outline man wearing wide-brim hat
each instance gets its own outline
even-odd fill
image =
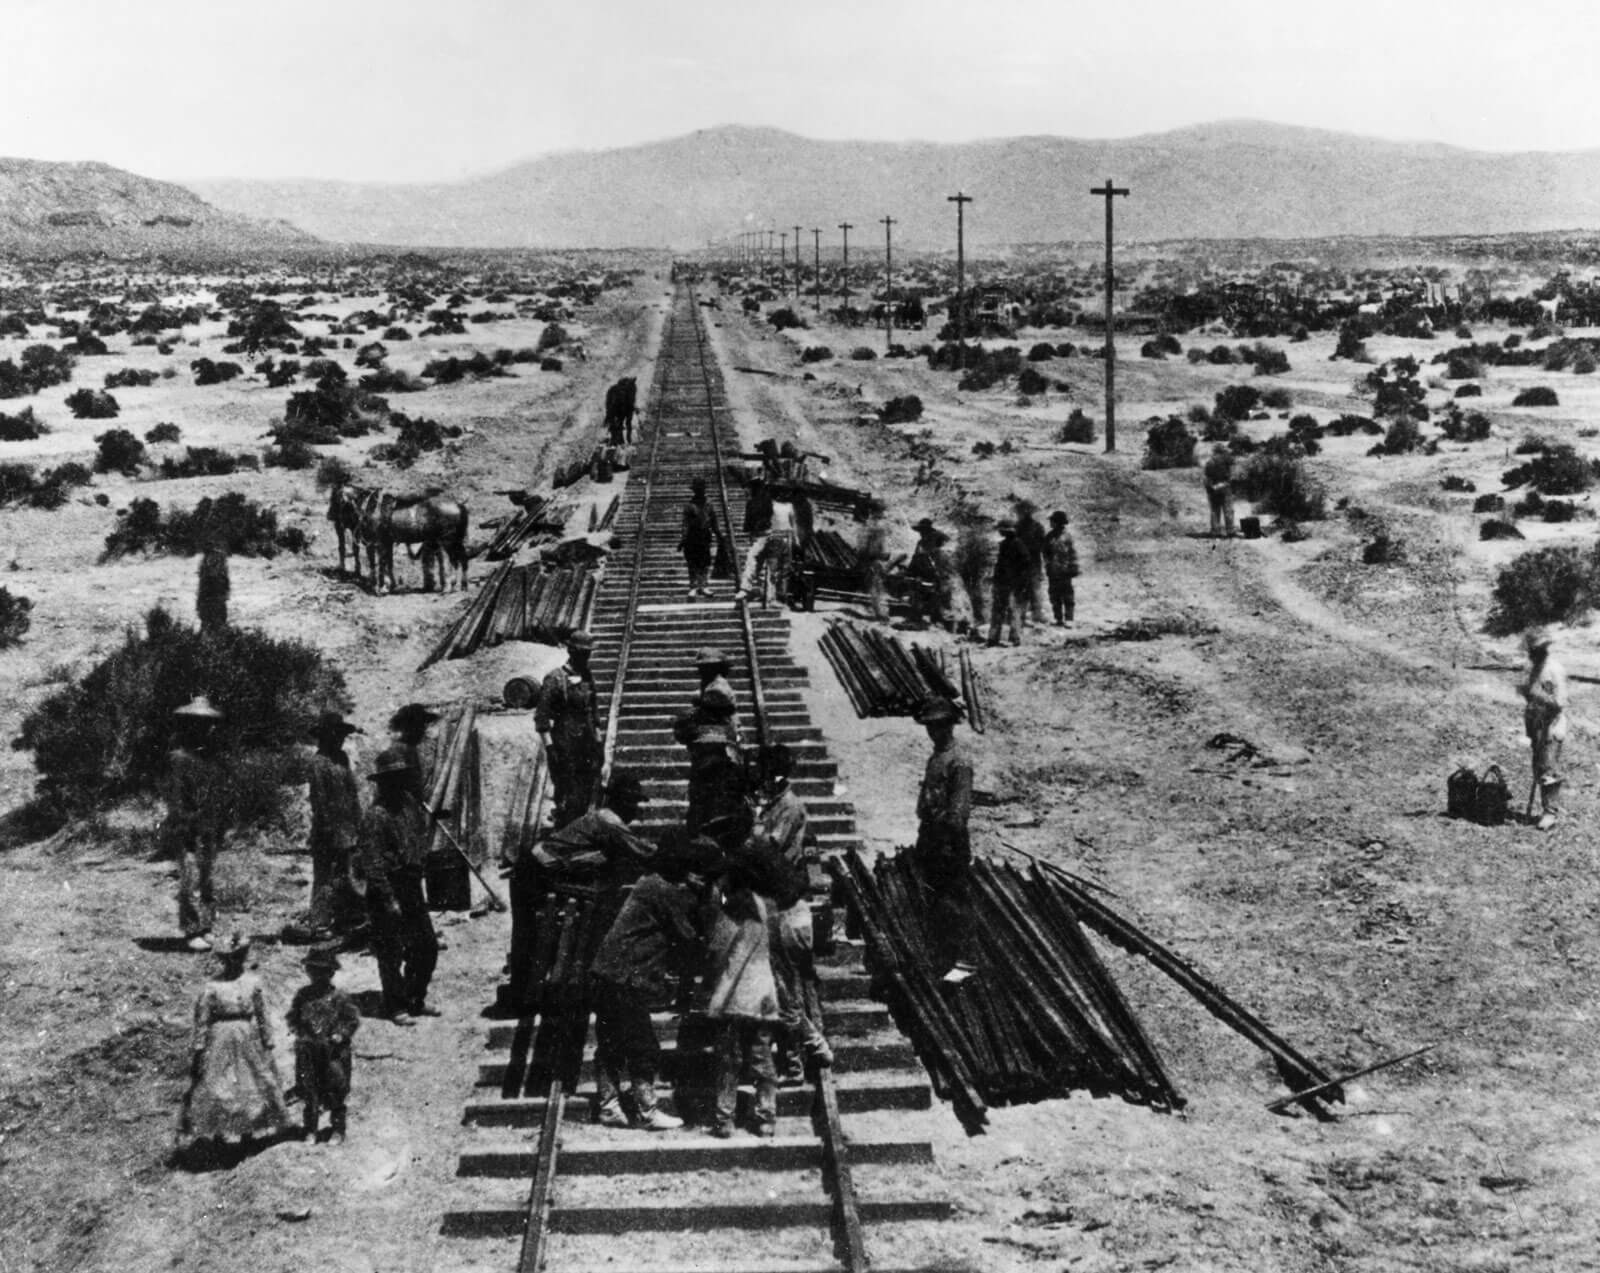
[[[409,703],[397,710],[390,718],[388,728],[396,743],[403,750],[412,778],[410,789],[418,801],[425,800],[424,775],[420,747],[432,725],[441,719],[440,714],[419,703]]]
[[[190,950],[201,952],[212,950],[211,933],[215,917],[213,885],[213,867],[227,829],[226,771],[219,756],[216,733],[225,716],[203,694],[176,708],[173,714],[174,745],[168,756],[168,772],[165,793],[167,812],[162,838],[179,861],[178,904],[179,926]]]
[[[1016,522],[1008,517],[997,524],[1000,542],[997,548],[992,580],[991,615],[987,645],[999,646],[1002,627],[1008,625],[1011,645],[1021,645],[1021,631],[1026,625],[1031,593],[1031,562],[1027,548],[1018,537]]]
[[[339,711],[324,710],[308,735],[318,746],[308,768],[308,791],[311,819],[308,847],[312,862],[312,891],[304,927],[312,934],[347,931],[359,925],[365,915],[354,883],[352,856],[358,842],[361,812],[358,788],[344,744],[350,734],[363,732],[345,720]]]
[[[731,663],[721,651],[708,647],[696,652],[695,661],[702,687],[688,709],[673,721],[674,738],[686,747],[689,753],[688,828],[692,836],[713,822],[718,822],[718,837],[743,838],[736,814],[744,811],[743,759],[737,702],[727,675]]]
[[[554,825],[565,826],[588,810],[603,762],[603,743],[598,715],[598,698],[590,663],[594,642],[591,633],[575,630],[567,639],[567,663],[549,672],[542,682],[535,712],[535,727],[545,748],[553,791]]]
[[[438,1015],[426,1006],[426,993],[437,961],[438,944],[423,894],[423,853],[425,846],[421,810],[410,797],[410,770],[404,751],[392,746],[378,755],[368,779],[375,785],[374,799],[361,822],[359,859],[366,892],[370,944],[378,964],[384,1012],[396,1025],[411,1026],[415,1015]]]
[[[918,837],[911,854],[922,881],[929,912],[927,930],[934,935],[936,960],[947,984],[960,984],[975,972],[976,951],[970,888],[971,853],[969,823],[972,801],[973,764],[954,733],[961,713],[949,699],[936,695],[921,707],[915,719],[924,726],[935,748],[927,763],[917,799]]]
[[[1564,778],[1559,764],[1567,731],[1568,682],[1564,666],[1551,652],[1553,641],[1548,629],[1537,627],[1526,633],[1524,639],[1529,665],[1518,685],[1519,694],[1525,699],[1524,726],[1530,741],[1533,777],[1541,798],[1541,814],[1537,824],[1540,830],[1551,830],[1560,814],[1559,801]]]

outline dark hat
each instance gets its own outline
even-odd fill
[[[341,713],[333,710],[324,710],[320,714],[317,722],[309,732],[310,736],[317,739],[332,738],[340,740],[351,734],[365,732],[358,727],[345,721]]]
[[[722,652],[710,647],[703,647],[693,656],[696,668],[715,667],[729,668],[730,664],[729,659]]]
[[[402,731],[412,728],[424,728],[441,719],[439,714],[418,703],[410,703],[397,710],[389,719],[389,728],[393,731]]]
[[[666,844],[659,851],[655,859],[658,868],[665,874],[679,873],[718,874],[726,867],[725,852],[715,839],[705,835],[690,838],[685,835]]]
[[[392,747],[384,750],[375,758],[373,771],[368,775],[369,780],[377,780],[383,777],[409,773],[411,768],[406,753],[402,748]]]
[[[999,533],[1003,534],[1016,531],[1016,522],[1010,518],[1004,518],[998,522],[996,528]]]
[[[308,970],[317,970],[338,971],[342,966],[334,949],[318,947],[311,950],[302,961],[302,966]]]
[[[224,714],[211,705],[206,695],[200,695],[173,711],[175,716],[214,721],[224,720]]]
[[[960,713],[952,701],[939,695],[926,700],[916,714],[916,723],[924,725],[955,723],[960,720]]]
[[[919,533],[926,533],[935,530],[935,524],[931,518],[924,517],[912,528]]]
[[[767,779],[788,778],[793,772],[793,753],[786,744],[776,743],[762,748],[759,754],[759,765],[761,774]]]
[[[1048,520],[1054,525],[1064,525],[1068,523],[1069,519],[1067,513],[1061,510],[1056,510],[1051,513]]]
[[[702,477],[697,477],[691,480],[691,490],[696,493],[704,493],[706,489],[706,480]]]
[[[607,789],[608,802],[614,804],[620,801],[624,803],[642,803],[644,799],[644,790],[642,782],[635,773],[625,770],[619,770],[612,773]]]
[[[569,652],[576,651],[588,652],[593,650],[595,644],[593,635],[589,631],[578,630],[572,632],[567,639],[566,644]]]

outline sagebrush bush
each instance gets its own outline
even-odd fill
[[[1326,515],[1326,494],[1320,482],[1309,473],[1300,457],[1288,448],[1273,449],[1261,448],[1236,467],[1233,485],[1236,492],[1256,505],[1262,512],[1294,521],[1322,520]]]
[[[1533,386],[1519,392],[1513,399],[1511,405],[1517,407],[1551,407],[1559,405],[1559,400],[1555,390],[1547,386]]]
[[[117,371],[105,374],[104,385],[105,389],[148,387],[158,379],[158,373],[148,369],[124,368]]]
[[[1596,563],[1594,556],[1574,547],[1548,547],[1524,553],[1502,568],[1492,588],[1493,604],[1486,627],[1492,633],[1504,635],[1533,626],[1575,619],[1592,606],[1595,595]]]
[[[96,472],[115,472],[132,476],[146,459],[145,445],[128,430],[119,428],[97,435],[95,439],[98,448],[94,468]]]
[[[891,398],[878,411],[879,419],[886,424],[911,423],[920,419],[924,410],[924,403],[915,393]]]
[[[785,306],[773,311],[767,318],[768,323],[776,330],[781,331],[789,329],[805,329],[808,325],[791,307]]]
[[[0,649],[19,644],[31,625],[32,600],[26,596],[13,594],[6,588],[0,586]]]
[[[297,528],[279,529],[276,512],[258,505],[238,492],[229,492],[218,498],[202,498],[192,510],[173,508],[164,514],[156,501],[137,497],[105,541],[103,561],[140,551],[191,556],[218,542],[230,555],[272,557],[281,551],[302,552],[307,544],[305,533]]]
[[[117,417],[120,413],[120,407],[114,396],[105,390],[91,390],[87,388],[80,388],[65,399],[65,404],[75,419],[107,419]]]
[[[157,468],[163,479],[181,479],[198,477],[231,475],[241,467],[257,467],[237,454],[226,452],[214,447],[189,447],[183,456],[168,456],[161,459]]]
[[[1408,453],[1417,449],[1422,443],[1421,431],[1416,421],[1408,416],[1403,416],[1392,421],[1385,435],[1382,445],[1383,454],[1392,455]]]
[[[324,489],[351,484],[354,478],[354,472],[348,462],[336,456],[326,456],[321,459],[317,466],[316,485]]]
[[[1152,470],[1192,467],[1197,463],[1195,452],[1197,440],[1181,417],[1171,416],[1147,429],[1143,467]]]
[[[49,432],[48,427],[36,418],[33,408],[30,406],[15,414],[0,413],[0,441],[28,441],[36,439]]]
[[[551,322],[541,331],[537,344],[538,350],[542,353],[559,348],[566,344],[568,340],[568,332],[558,323]]]
[[[205,356],[190,362],[195,385],[202,386],[224,383],[243,375],[243,367],[231,361],[215,362]]]
[[[1018,379],[1018,389],[1020,393],[1027,395],[1036,395],[1045,393],[1049,387],[1049,380],[1030,366],[1023,370]]]
[[[1074,408],[1060,428],[1057,438],[1059,442],[1076,443],[1093,443],[1096,439],[1096,427],[1094,421],[1086,415],[1081,408]]]
[[[306,730],[324,707],[348,710],[350,702],[342,675],[315,648],[292,641],[278,641],[251,629],[226,628],[202,633],[157,608],[147,614],[144,631],[127,630],[122,646],[76,681],[46,698],[25,717],[15,747],[33,751],[42,797],[64,815],[81,815],[131,795],[156,793],[162,779],[171,742],[174,709],[203,692],[226,715],[217,732],[237,789],[224,793],[235,825],[256,821],[279,807],[278,790],[300,773],[299,746]]]
[[[1260,392],[1252,386],[1244,384],[1228,385],[1216,393],[1213,415],[1228,420],[1235,421],[1247,419],[1250,413],[1263,400]]]
[[[168,422],[162,422],[154,426],[145,433],[144,441],[149,444],[176,443],[181,440],[181,431],[178,425]]]

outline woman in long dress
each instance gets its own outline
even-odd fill
[[[222,967],[214,979],[206,983],[195,1001],[191,1059],[191,1086],[184,1103],[180,1132],[198,1141],[272,1136],[283,1131],[289,1120],[272,1053],[273,1048],[259,979],[244,971],[251,944],[237,935],[216,953]]]
[[[724,883],[724,906],[710,939],[711,989],[705,1016],[717,1026],[715,1108],[709,1132],[720,1139],[733,1134],[739,1081],[742,1071],[750,1071],[755,1081],[755,1099],[750,1118],[751,1129],[759,1138],[775,1135],[778,1083],[772,1048],[775,1030],[781,1019],[776,981],[772,970],[767,916],[770,903],[757,889],[761,882],[735,867]]]

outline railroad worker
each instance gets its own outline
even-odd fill
[[[410,777],[407,786],[408,799],[414,800],[423,817],[424,897],[437,910],[468,910],[471,904],[470,869],[460,854],[449,848],[431,852],[434,836],[432,816],[428,809],[428,783],[430,771],[422,759],[422,746],[432,725],[442,718],[439,714],[417,703],[410,703],[398,710],[390,719],[389,727],[393,741],[405,756]],[[435,766],[443,758],[435,755]]]
[[[1231,538],[1235,533],[1235,512],[1232,486],[1234,455],[1223,445],[1217,445],[1204,465],[1202,473],[1210,511],[1210,534],[1214,537],[1225,534]]]
[[[179,860],[178,903],[179,927],[189,949],[198,953],[212,950],[211,933],[214,921],[213,867],[227,828],[226,768],[221,756],[217,732],[224,718],[203,694],[174,710],[174,745],[168,756],[168,773],[165,791],[167,810],[162,835]]]
[[[918,836],[912,852],[928,909],[927,929],[938,943],[933,953],[946,983],[958,986],[976,971],[976,948],[970,891],[971,854],[969,824],[972,799],[972,765],[965,748],[954,736],[959,713],[951,701],[937,696],[926,703],[915,719],[925,727],[935,749],[926,766],[917,800]]]
[[[420,804],[426,801],[426,779],[421,747],[432,725],[441,719],[440,715],[419,703],[409,703],[396,711],[391,717],[388,724],[394,747],[399,748],[404,756],[410,778],[406,789]]]
[[[792,907],[797,896],[782,857],[770,842],[752,838],[728,855],[728,868],[722,882],[723,906],[711,936],[710,991],[704,1016],[716,1027],[715,1110],[707,1131],[714,1137],[731,1137],[736,1120],[738,1088],[742,1075],[749,1073],[756,1083],[750,1130],[762,1138],[775,1134],[778,1082],[773,1053],[774,1034],[782,1019],[772,957],[771,922],[774,910]]]
[[[761,607],[766,610],[775,595],[779,605],[787,604],[789,597],[788,580],[796,542],[797,516],[795,504],[789,496],[781,494],[772,497],[769,528],[766,533],[751,543],[747,553],[744,569],[735,598],[736,602],[745,598],[755,591],[758,573],[764,571],[761,587]]]
[[[1566,710],[1569,698],[1567,676],[1564,666],[1551,652],[1552,636],[1545,628],[1534,628],[1524,636],[1529,665],[1518,685],[1518,692],[1525,699],[1524,726],[1531,745],[1533,779],[1541,799],[1541,813],[1536,826],[1541,830],[1549,830],[1557,821],[1563,777],[1560,762],[1568,727]]]
[[[1066,511],[1056,510],[1049,517],[1051,528],[1045,539],[1043,550],[1049,597],[1054,623],[1066,627],[1075,620],[1075,578],[1080,572],[1074,541],[1067,528],[1069,520]]]
[[[943,545],[945,538],[930,518],[924,517],[913,528],[919,538],[904,571],[910,585],[909,601],[912,627],[926,627],[942,618],[939,601],[943,571]]]
[[[792,790],[793,754],[785,744],[776,744],[763,749],[760,757],[761,795],[748,845],[753,851],[768,854],[784,887],[770,896],[774,904],[769,914],[769,942],[780,1007],[779,1047],[785,1059],[784,1078],[797,1079],[803,1076],[802,1059],[821,1066],[832,1065],[832,1054],[822,1029],[820,989],[813,956],[813,923],[809,900],[809,865],[814,856],[807,846],[807,816],[804,804]]]
[[[239,1136],[245,1143],[278,1135],[289,1120],[273,1055],[273,1041],[267,1021],[261,984],[246,968],[252,944],[238,933],[215,953],[221,969],[204,985],[194,1004],[189,1087],[183,1102],[178,1135],[204,1142]]]
[[[1030,563],[1027,551],[1017,536],[1015,523],[1010,519],[1002,519],[997,528],[1001,538],[996,556],[992,579],[991,617],[987,644],[991,647],[999,645],[1002,626],[1009,623],[1011,645],[1021,645],[1021,631],[1025,628],[1029,602]]]
[[[687,825],[691,837],[709,828],[721,843],[737,843],[747,827],[748,811],[744,801],[744,767],[736,700],[727,673],[731,664],[721,652],[707,647],[696,654],[696,664],[702,687],[690,707],[673,722],[674,738],[689,750],[689,769]]]
[[[360,1024],[360,1015],[352,998],[334,985],[333,979],[341,964],[332,949],[321,948],[312,950],[302,962],[310,983],[298,990],[287,1013],[287,1023],[295,1039],[295,1087],[302,1100],[302,1128],[306,1140],[316,1136],[321,1108],[328,1109],[330,1137],[343,1141],[346,1133],[346,1108],[352,1079],[352,1040]]]
[[[377,961],[383,998],[383,1014],[398,1026],[411,1026],[416,1015],[438,1015],[426,1005],[426,994],[437,960],[438,944],[423,896],[423,861],[427,843],[422,810],[411,797],[412,772],[403,749],[392,747],[379,754],[369,778],[375,785],[375,796],[361,823],[360,862],[366,890],[371,948]]]
[[[324,710],[310,735],[318,744],[309,766],[308,783],[310,818],[309,850],[312,862],[312,891],[304,928],[314,936],[347,931],[360,925],[363,907],[354,885],[353,856],[359,836],[361,809],[357,785],[344,744],[350,734],[363,732],[336,711]]]
[[[855,519],[859,526],[856,545],[857,558],[860,565],[862,587],[868,599],[868,608],[872,618],[885,623],[890,619],[889,574],[895,559],[891,545],[891,531],[884,518],[886,509],[880,500],[869,499],[861,501],[855,512]]]
[[[1016,504],[1016,517],[1017,537],[1027,551],[1029,563],[1028,588],[1028,616],[1036,623],[1044,623],[1047,610],[1047,590],[1044,551],[1047,532],[1037,518],[1037,508],[1030,500],[1019,500]]]
[[[771,527],[773,497],[763,470],[757,469],[750,473],[747,484],[747,498],[743,528],[745,535],[752,540],[767,534]]]
[[[684,557],[689,579],[688,598],[710,597],[709,580],[718,538],[716,519],[707,500],[705,479],[697,477],[691,481],[691,498],[682,509],[682,531],[678,547]]]
[[[678,978],[700,964],[718,911],[712,880],[724,869],[721,849],[706,837],[691,840],[685,837],[663,847],[631,892],[600,945],[589,972],[596,1014],[596,1115],[601,1125],[663,1131],[682,1127],[682,1120],[660,1109],[655,1085],[661,1049],[650,1016],[652,1009],[674,1003]],[[632,1116],[624,1107],[622,1085],[626,1081],[631,1092]]]
[[[588,810],[603,762],[603,746],[598,714],[597,695],[590,662],[594,641],[590,633],[576,630],[567,638],[567,663],[547,674],[542,683],[535,713],[535,727],[545,748],[553,790],[553,813],[556,826],[564,826]]]

